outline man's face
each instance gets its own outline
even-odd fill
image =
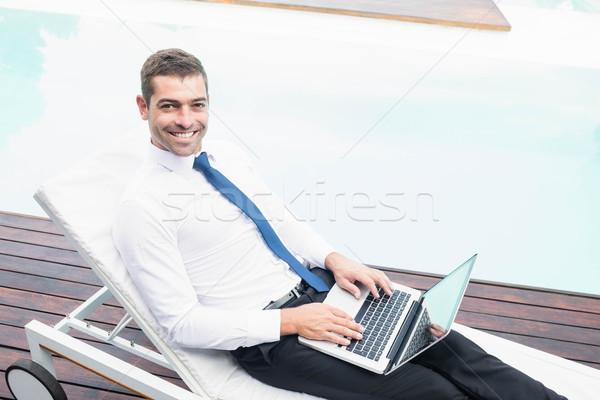
[[[136,99],[142,119],[148,121],[151,134],[152,142],[155,146],[163,150],[167,150],[178,156],[188,156],[201,150],[201,141],[207,130],[208,116],[208,97],[204,80],[201,75],[192,75],[182,79],[176,76],[157,76],[152,79],[154,93],[150,99],[150,104],[147,104],[142,96],[138,95]]]

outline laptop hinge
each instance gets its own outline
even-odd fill
[[[409,309],[407,316],[404,321],[400,330],[397,335],[387,357],[393,361],[387,367],[385,372],[394,367],[397,363],[402,351],[407,344],[410,336],[409,332],[414,328],[417,318],[416,318],[422,307],[423,296],[419,301],[414,301]]]

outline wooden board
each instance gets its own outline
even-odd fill
[[[303,1],[295,0],[197,0],[209,2],[278,8],[305,11],[337,14],[423,23],[491,30],[510,31],[511,27],[507,20],[498,8],[493,0],[406,0],[402,1],[388,0],[307,0]]]

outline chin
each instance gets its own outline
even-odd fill
[[[189,156],[196,153],[196,150],[200,148],[201,147],[199,144],[194,146],[177,147],[173,147],[169,150],[174,154],[178,156],[185,157]]]
[[[191,155],[195,153],[191,150],[183,149],[171,149],[170,152],[177,156],[184,157],[190,156]]]

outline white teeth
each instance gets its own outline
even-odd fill
[[[172,134],[177,137],[180,138],[184,139],[189,138],[194,134],[194,131],[190,132],[186,132],[182,133],[173,132]]]

